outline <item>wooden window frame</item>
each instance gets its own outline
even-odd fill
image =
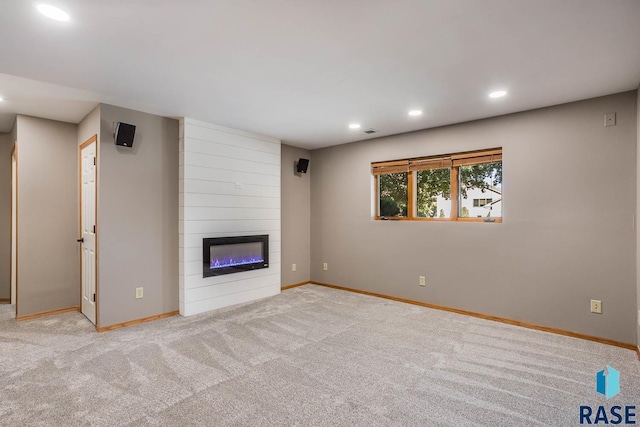
[[[451,154],[372,163],[372,174],[374,178],[374,195],[376,203],[374,220],[405,221],[448,222],[480,222],[503,223],[503,217],[491,217],[491,221],[486,219],[489,217],[460,217],[458,207],[460,194],[458,176],[460,167],[464,166],[502,161],[502,147],[490,149]],[[417,189],[417,182],[416,175],[418,171],[437,168],[450,168],[451,172],[450,180],[451,184],[451,214],[450,218],[428,217],[418,217],[416,211]],[[383,217],[379,215],[380,205],[380,176],[392,173],[407,173],[407,216]]]

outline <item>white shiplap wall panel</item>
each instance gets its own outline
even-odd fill
[[[274,138],[265,137],[246,132],[235,130],[190,119],[186,119],[188,124],[185,127],[185,137],[212,143],[216,143],[229,146],[233,148],[242,148],[254,151],[276,154],[280,155],[280,141]]]
[[[224,220],[190,221],[185,220],[184,235],[195,234],[215,233],[215,230],[220,230],[244,233],[251,236],[255,230],[274,230],[280,226],[280,220],[269,220],[265,219],[255,220],[230,219]],[[208,236],[211,237],[219,237],[217,236]]]
[[[255,151],[250,149],[218,143],[211,141],[207,141],[191,138],[185,138],[190,148],[190,152],[199,155],[207,155],[218,156],[225,159],[238,159],[248,161],[261,162],[272,165],[277,164],[280,160],[279,154],[260,151]]]
[[[190,221],[223,220],[229,218],[233,218],[236,220],[243,219],[260,220],[258,219],[280,220],[280,208],[264,208],[258,209],[254,208],[222,207],[198,207],[191,207],[187,212],[186,210],[184,220]]]
[[[179,235],[180,312],[184,315],[191,315],[280,293],[280,160],[281,144],[279,140],[222,127],[186,118],[180,121],[180,198]],[[269,268],[215,277],[202,278],[202,238],[269,234]]]
[[[242,195],[256,197],[275,197],[280,198],[280,187],[267,187],[260,185],[251,185],[243,184],[240,189],[237,189],[234,182],[219,182],[187,179],[183,181],[184,194],[197,194],[230,195]]]
[[[229,237],[238,235],[239,232],[234,230],[230,230],[226,232],[214,233],[212,236],[212,233],[192,234],[183,234],[183,248],[198,248],[202,249],[202,239],[208,237]],[[258,230],[253,233],[257,235],[266,234],[270,234],[269,242],[271,248],[273,241],[277,238],[279,243],[280,236],[279,231],[277,236],[273,233],[266,230]]]
[[[225,283],[232,278],[229,277],[219,276],[208,277],[203,279],[201,274],[184,277],[184,287],[185,291],[191,289],[210,286]],[[256,271],[249,271],[244,273],[240,276],[242,280],[251,279],[256,275],[261,277],[265,273]],[[277,269],[281,268],[281,263],[270,263],[270,268]]]
[[[222,169],[215,169],[199,166],[192,166],[184,165],[185,170],[183,175],[185,180],[189,180],[212,181],[226,183],[233,183],[235,189],[240,189],[234,184],[247,185],[245,184],[268,187],[280,187],[280,179],[279,175],[271,175],[256,173],[252,171],[244,171],[244,172]]]
[[[184,121],[182,118],[179,122],[179,243],[178,275],[179,277],[179,307],[180,313],[184,315],[185,287],[186,279],[183,272],[184,268],[184,221],[180,215],[184,213],[184,205],[185,183],[183,176],[184,150]]]
[[[240,292],[231,294],[184,304],[184,311],[180,313],[185,316],[189,316],[225,307],[250,301],[275,295],[274,290],[275,286],[267,283],[264,287],[252,289],[248,291]],[[280,283],[277,287],[279,294]]]
[[[212,168],[223,170],[246,172],[248,170],[257,173],[271,175],[275,175],[280,173],[280,165],[270,164],[258,161],[248,161],[244,159],[228,158],[212,155],[196,153],[185,153],[185,160],[183,164],[189,166]]]
[[[187,303],[214,298],[239,292],[244,292],[271,284],[280,284],[280,277],[277,273],[272,275],[256,277],[237,281],[221,283],[216,285],[206,286],[195,288],[185,290],[185,299]]]
[[[280,209],[280,199],[276,197],[249,196],[237,195],[202,194],[190,193],[181,198],[183,204],[185,201],[192,207],[214,207],[222,205],[235,208],[257,208]]]

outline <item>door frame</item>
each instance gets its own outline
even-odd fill
[[[95,134],[79,146],[78,153],[78,165],[79,169],[78,182],[78,207],[79,211],[78,234],[82,239],[82,150],[92,143],[96,144],[95,156],[96,160],[95,171],[95,224],[96,228],[95,237],[95,292],[96,296],[95,301],[95,329],[99,330],[99,288],[98,273],[99,269],[98,256],[98,232],[99,228],[98,223],[98,183],[99,147],[97,134]],[[79,296],[80,310],[82,313],[82,276],[83,278],[82,269],[82,245],[79,245]]]
[[[10,303],[15,301],[15,316],[17,319],[18,313],[18,261],[18,196],[18,142],[14,141],[11,153],[11,199],[10,203],[11,207],[11,234],[10,239],[11,249],[10,253],[11,257],[10,262]],[[15,296],[14,293],[14,279],[15,281]],[[15,193],[15,207],[14,204],[14,191]],[[14,240],[14,230],[15,232],[15,243]]]

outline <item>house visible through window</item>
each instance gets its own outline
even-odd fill
[[[501,222],[502,216],[502,148],[487,150],[373,163],[372,170],[375,180],[377,206],[376,219],[475,221]]]
[[[485,205],[490,204],[492,203],[492,199],[488,198],[490,199],[473,199],[473,206],[476,207],[484,207]]]

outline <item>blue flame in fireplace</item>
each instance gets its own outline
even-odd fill
[[[210,265],[210,269],[216,269],[250,264],[259,263],[264,263],[264,259],[261,257],[249,256],[235,259],[233,257],[225,258],[216,258],[211,260]]]

